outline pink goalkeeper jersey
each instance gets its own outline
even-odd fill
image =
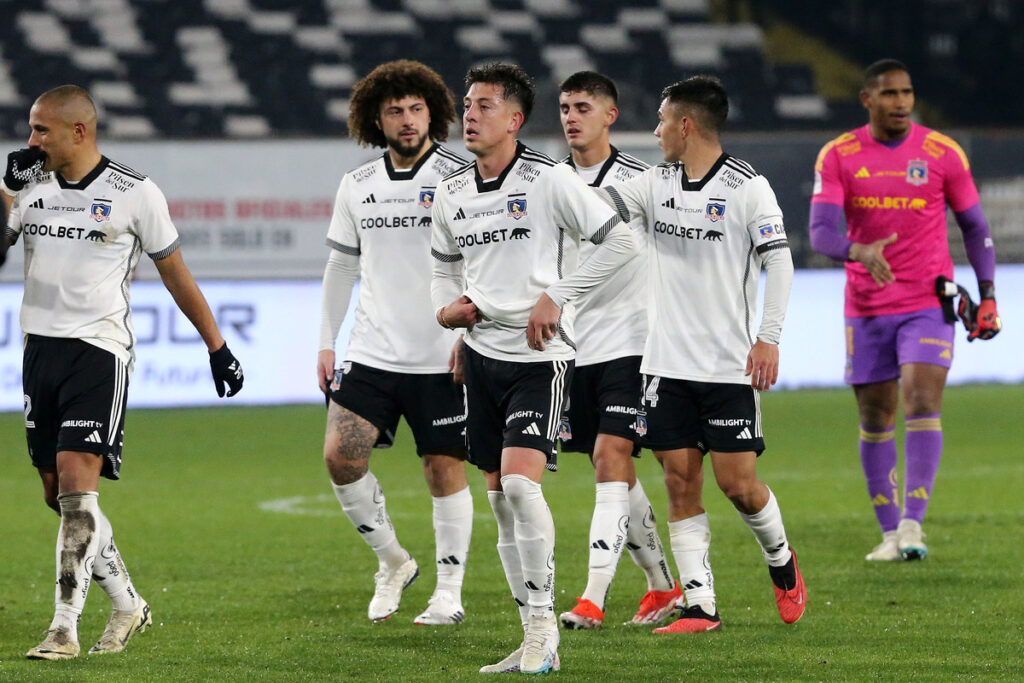
[[[935,291],[935,278],[942,273],[952,279],[953,269],[947,238],[946,203],[957,213],[976,205],[979,200],[966,155],[954,140],[929,128],[912,124],[909,135],[893,150],[872,138],[868,125],[844,134],[826,144],[817,157],[812,203],[829,203],[843,207],[850,241],[869,244],[897,232],[897,241],[885,248],[883,253],[895,275],[896,281],[880,288],[862,263],[846,262],[845,316],[853,317],[895,314],[940,307]]]

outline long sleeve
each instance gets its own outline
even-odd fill
[[[979,203],[963,211],[954,214],[963,235],[965,249],[969,260],[975,272],[979,284],[984,282],[993,283],[994,279],[996,261],[993,242],[990,230]]]
[[[551,285],[545,292],[560,307],[603,281],[635,255],[638,250],[638,242],[632,231],[623,222],[619,222],[611,228],[592,254],[572,275]]]
[[[359,256],[332,249],[323,275],[320,341],[319,350],[333,350],[338,332],[347,312],[353,287],[360,274]]]
[[[843,211],[842,207],[835,204],[821,202],[812,204],[810,210],[810,222],[809,231],[811,246],[815,251],[838,261],[846,261],[852,242],[837,230]]]
[[[793,278],[794,269],[790,250],[787,248],[770,250],[763,253],[762,257],[766,273],[766,285],[761,326],[757,335],[758,339],[774,344],[779,344]]]

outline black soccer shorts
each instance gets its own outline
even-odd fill
[[[26,428],[29,453],[34,467],[55,470],[57,452],[64,451],[95,453],[103,459],[101,475],[109,479],[119,479],[128,381],[127,367],[111,353],[78,339],[50,338],[30,334],[27,339],[23,359],[23,382]]]
[[[401,373],[375,368],[355,362],[345,361],[335,372],[334,379],[330,386],[330,397],[335,403],[370,422],[380,431],[375,448],[388,448],[393,445],[400,418],[404,416],[413,433],[418,455],[448,455],[465,458],[465,401],[463,389],[454,384],[450,373],[423,374]]]
[[[557,436],[565,398],[573,373],[573,361],[513,362],[486,357],[466,345],[464,371],[467,395],[467,441],[469,461],[485,472],[500,471],[502,450],[507,447],[524,447],[541,451],[547,457],[546,468],[551,471],[557,471]]]
[[[575,368],[568,403],[559,436],[563,441],[562,451],[593,454],[598,433],[617,436],[634,442],[633,457],[639,457],[640,451],[639,438],[635,429],[637,410],[641,396],[642,380],[640,370],[641,356],[629,356]]]
[[[705,452],[754,452],[759,456],[765,448],[762,431],[759,393],[748,384],[711,383],[644,375],[644,389],[640,409],[637,415],[637,429],[643,439],[644,446],[656,451],[695,448]]]

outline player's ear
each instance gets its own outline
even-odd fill
[[[869,109],[870,93],[866,89],[862,89],[859,94],[859,98],[862,105],[865,109]]]
[[[617,119],[619,114],[619,111],[615,105],[609,107],[606,114],[606,125],[609,126],[613,125]]]
[[[525,116],[521,110],[513,110],[508,130],[508,132],[513,133],[517,132],[525,122]]]

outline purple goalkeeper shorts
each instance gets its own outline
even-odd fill
[[[941,308],[934,308],[909,313],[868,317],[845,317],[846,350],[845,382],[852,385],[880,382],[900,378],[900,365],[908,363],[925,363],[949,368],[952,362],[954,346],[954,324],[945,322]]]

